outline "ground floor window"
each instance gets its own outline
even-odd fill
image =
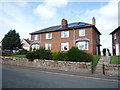
[[[88,50],[89,48],[88,49],[89,43],[88,41],[80,41],[78,42],[77,43],[78,49],[84,50]]]
[[[51,43],[46,43],[45,46],[46,51],[47,50],[51,50]]]
[[[69,49],[69,42],[65,42],[61,43],[61,51],[68,51]]]
[[[40,48],[40,45],[38,44],[33,44],[32,47],[32,51]]]

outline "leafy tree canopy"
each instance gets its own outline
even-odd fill
[[[17,32],[14,30],[10,30],[4,37],[2,41],[2,48],[3,50],[7,49],[8,50],[12,50],[10,51],[22,48],[22,45],[20,39],[19,33],[15,33]]]

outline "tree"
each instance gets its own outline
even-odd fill
[[[20,39],[19,33],[15,33],[17,32],[14,30],[10,30],[4,37],[2,41],[2,49],[5,50],[5,49],[9,50],[13,51],[11,50],[21,49],[22,47],[22,45]]]

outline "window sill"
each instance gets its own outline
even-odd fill
[[[47,40],[51,40],[53,38],[49,39],[45,39]]]

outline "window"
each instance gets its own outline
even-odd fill
[[[32,51],[40,48],[40,45],[36,43],[37,44],[33,44],[32,47]]]
[[[51,50],[51,43],[46,43],[45,46],[46,51],[47,50]]]
[[[61,37],[64,38],[70,37],[69,36],[69,31],[62,31],[61,33]]]
[[[38,40],[38,35],[34,35],[34,40]]]
[[[85,41],[81,41],[80,43],[79,41],[77,45],[79,49],[84,50],[88,50],[88,48],[89,44],[88,46],[89,42]]]
[[[79,30],[79,36],[85,36],[85,30],[83,29],[84,30]]]
[[[63,42],[65,43],[61,43],[61,51],[65,51],[69,50],[69,43],[67,42]]]
[[[116,39],[116,32],[114,35],[114,39]]]
[[[52,33],[46,33],[46,39],[52,39]]]

